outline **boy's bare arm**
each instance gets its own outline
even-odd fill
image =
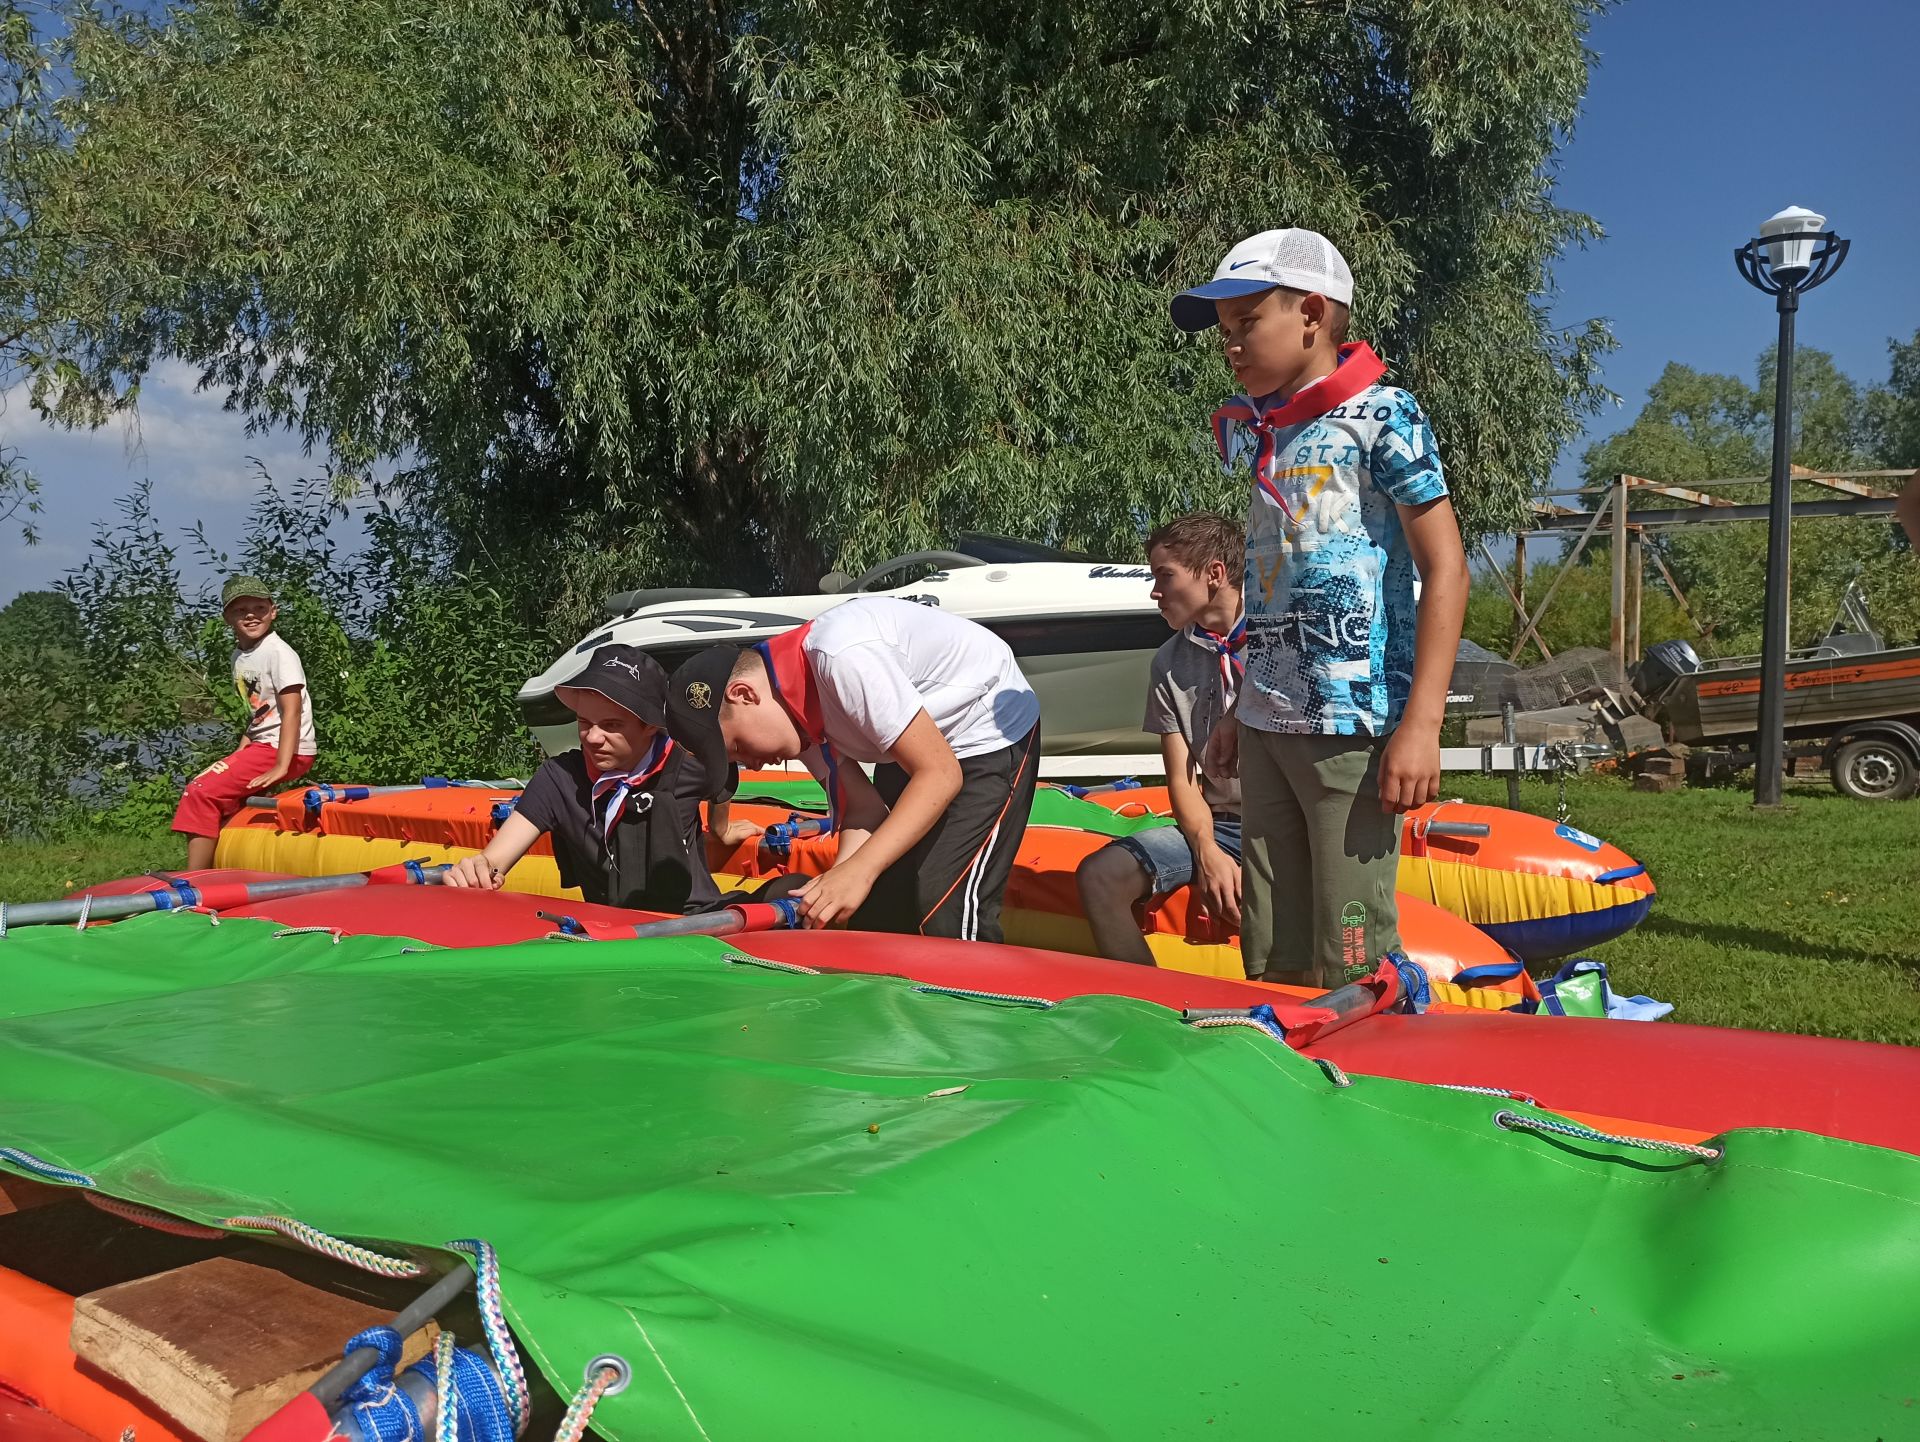
[[[834,867],[795,891],[808,927],[821,927],[851,916],[865,900],[879,876],[929,832],[961,790],[961,765],[930,715],[922,709],[894,743],[889,759],[907,772],[907,783],[897,801],[850,856],[844,844]],[[850,812],[860,804],[849,786],[848,804]]]
[[[298,752],[304,691],[300,686],[282,689],[278,696],[280,728],[276,763],[271,770],[251,780],[249,785],[256,788],[270,786],[284,779],[290,773]]]
[[[1184,736],[1176,732],[1161,736],[1163,761],[1174,818],[1193,854],[1195,863],[1192,885],[1207,914],[1236,926],[1240,922],[1241,866],[1221,848],[1215,838],[1213,813],[1199,784],[1197,763]]]
[[[1450,501],[1443,497],[1421,505],[1398,507],[1411,555],[1422,580],[1422,592],[1417,612],[1415,660],[1408,702],[1401,721],[1382,754],[1379,777],[1382,811],[1397,813],[1419,806],[1437,797],[1440,787],[1439,734],[1462,628],[1469,581],[1463,544]]]

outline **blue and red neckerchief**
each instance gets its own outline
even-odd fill
[[[1387,367],[1366,342],[1352,342],[1339,347],[1336,370],[1300,390],[1277,406],[1264,407],[1244,397],[1217,408],[1212,419],[1213,434],[1223,462],[1228,462],[1231,429],[1236,423],[1254,432],[1257,442],[1253,468],[1254,485],[1295,525],[1299,523],[1273,479],[1277,433],[1320,416],[1351,399],[1380,381]]]
[[[804,748],[818,746],[827,770],[828,817],[835,832],[840,831],[844,797],[836,752],[826,737],[824,715],[814,688],[812,672],[802,647],[812,622],[757,643],[754,648],[763,658],[775,698],[794,724]]]
[[[638,765],[626,772],[604,772],[591,779],[592,801],[598,813],[604,842],[610,847],[612,834],[623,814],[634,791],[646,789],[660,774],[674,750],[674,743],[666,733],[661,732]]]
[[[1237,692],[1238,683],[1245,670],[1244,650],[1247,633],[1246,619],[1243,615],[1224,636],[1207,629],[1196,622],[1189,627],[1188,634],[1192,641],[1215,652],[1219,663],[1222,701],[1230,707]]]

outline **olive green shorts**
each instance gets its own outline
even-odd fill
[[[1250,978],[1331,989],[1373,970],[1387,952],[1400,950],[1396,896],[1401,818],[1380,811],[1377,765],[1387,738],[1268,732],[1240,726],[1243,835],[1242,961]]]

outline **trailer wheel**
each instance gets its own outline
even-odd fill
[[[1830,774],[1835,789],[1844,795],[1863,800],[1902,800],[1913,796],[1920,783],[1920,761],[1898,740],[1877,736],[1857,740],[1844,744],[1834,756]]]

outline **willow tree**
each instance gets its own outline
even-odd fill
[[[1470,526],[1508,528],[1591,402],[1602,328],[1556,332],[1544,304],[1551,259],[1594,227],[1552,203],[1552,161],[1586,86],[1585,24],[1599,0],[1430,0],[1408,5],[1177,0],[1160,7],[1066,0],[1044,6],[509,0],[208,0],[166,18],[83,15],[71,30],[76,145],[66,198],[92,245],[81,283],[113,314],[88,355],[98,374],[132,356],[186,358],[257,425],[295,427],[348,478],[386,459],[467,558],[514,554],[529,567],[531,599],[653,579],[793,584],[977,527],[1131,555],[1144,524],[1195,503],[1238,504],[1207,452],[1205,417],[1230,386],[1213,344],[1175,333],[1165,303],[1243,232],[1284,223],[1320,228],[1345,250],[1360,280],[1355,320],[1432,410]]]

